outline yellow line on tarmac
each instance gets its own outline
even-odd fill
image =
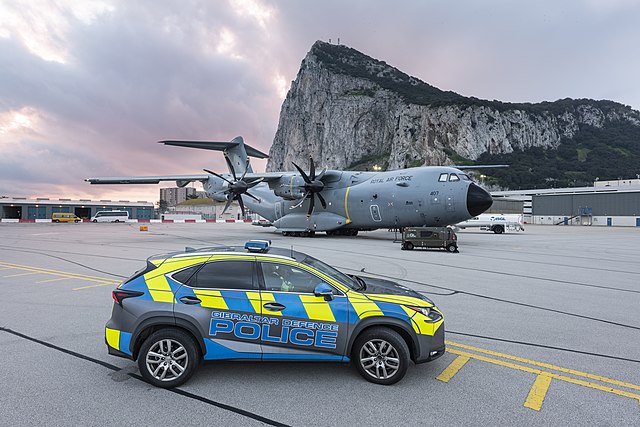
[[[55,270],[23,265],[16,264],[0,263],[0,264],[12,268],[25,270],[45,273],[55,275],[66,276],[70,278],[82,278],[86,280],[103,282],[110,279],[102,277],[92,276]]]
[[[23,276],[37,274],[44,274],[40,272],[35,272],[31,271],[33,272],[21,273],[5,276],[3,276],[3,278],[7,278]]]
[[[502,358],[516,361],[528,364],[579,376],[606,383],[612,384],[631,389],[640,390],[640,385],[628,383],[613,379],[570,369],[561,367],[554,365],[535,361],[515,356],[488,350],[450,341],[446,341],[447,345],[453,346],[482,353]]]
[[[14,267],[3,267],[1,268],[0,269],[1,270],[11,269]]]
[[[61,277],[57,277],[59,278],[50,279],[34,282],[34,284],[46,283],[56,281],[66,280],[73,279],[84,280],[81,278]]]
[[[637,394],[585,381],[562,375],[544,371],[537,369],[487,357],[454,349],[448,349],[447,351],[451,353],[487,362],[493,364],[539,375],[546,375],[552,378],[571,383],[594,389],[618,395],[630,398],[635,399],[640,403],[640,394]]]
[[[470,359],[469,357],[460,355],[449,364],[436,379],[444,382],[448,382]]]
[[[111,282],[107,283],[100,283],[92,285],[85,286],[83,287],[74,288],[71,290],[76,291],[81,290],[98,287],[110,285],[114,285],[120,283],[118,282]]]
[[[525,407],[538,411],[540,411],[545,397],[551,383],[552,377],[545,374],[542,374],[537,376],[535,381],[530,391],[524,404]]]

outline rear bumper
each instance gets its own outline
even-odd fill
[[[417,364],[429,362],[441,357],[445,351],[445,328],[443,323],[433,336],[423,335],[417,335],[418,343],[418,351],[414,362]]]

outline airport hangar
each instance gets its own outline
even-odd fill
[[[555,224],[576,225],[614,226],[640,227],[640,179],[595,182],[593,187],[584,187],[549,189],[539,189],[491,192],[495,204],[501,203],[506,205],[508,201],[518,201],[523,203],[523,215],[526,223],[548,225]]]
[[[1,197],[0,202],[0,222],[17,222],[21,221],[32,222],[50,222],[53,213],[72,213],[83,219],[89,219],[99,211],[104,210],[123,210],[129,212],[130,219],[154,219],[154,203],[143,201],[132,202],[124,200],[118,201],[105,200],[95,201],[84,199],[77,200],[40,198],[30,199],[19,197]]]

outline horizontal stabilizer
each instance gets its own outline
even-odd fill
[[[178,186],[183,186],[190,182],[197,181],[206,181],[209,177],[209,175],[202,175],[184,175],[172,176],[168,175],[162,176],[145,176],[115,177],[86,178],[85,181],[94,184],[157,184],[161,181],[176,181]]]
[[[237,137],[233,140],[224,142],[220,141],[198,141],[176,140],[164,140],[158,142],[167,145],[192,148],[203,149],[218,151],[223,151],[237,146],[242,139],[241,137]],[[244,147],[248,156],[264,159],[269,157],[268,155],[244,143]]]

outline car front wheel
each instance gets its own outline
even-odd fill
[[[354,345],[352,356],[361,375],[367,380],[376,384],[391,385],[401,380],[405,375],[408,368],[409,360],[409,350],[407,344],[399,334],[391,329],[375,327],[368,330],[358,337]]]
[[[187,381],[196,369],[199,363],[199,353],[193,338],[183,331],[175,329],[162,329],[155,332],[144,341],[138,356],[138,366],[143,377],[151,384],[163,388],[172,388],[180,385]]]

